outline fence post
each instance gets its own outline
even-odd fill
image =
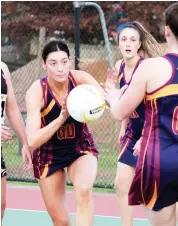
[[[74,31],[74,35],[75,51],[75,69],[77,70],[79,69],[78,65],[80,56],[80,2],[76,2],[78,1],[74,2],[74,17],[75,15],[74,23],[74,27],[75,27]]]
[[[94,7],[99,13],[102,29],[105,43],[106,55],[108,59],[108,61],[110,68],[114,68],[113,63],[111,51],[108,35],[106,24],[106,23],[103,10],[101,8],[97,3],[93,2],[79,2],[80,6],[85,7],[87,6]]]
[[[40,77],[41,73],[41,58],[42,50],[45,44],[46,34],[46,28],[44,27],[40,27],[39,35],[38,48],[37,56],[38,58],[38,78]]]

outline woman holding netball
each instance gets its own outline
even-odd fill
[[[65,199],[65,192],[66,174],[65,167],[73,185],[77,203],[76,222],[77,226],[93,226],[93,211],[92,188],[96,178],[97,170],[97,164],[98,152],[95,146],[92,136],[85,123],[81,123],[73,119],[68,113],[66,106],[66,97],[75,86],[82,84],[90,84],[102,90],[97,81],[88,73],[81,71],[71,70],[71,63],[69,50],[66,44],[60,41],[52,41],[45,46],[42,54],[43,62],[43,66],[46,71],[47,76],[33,83],[26,95],[27,115],[27,135],[30,146],[34,148],[33,159],[34,175],[38,180],[43,198],[45,202],[47,210],[55,226],[67,226],[71,225],[69,219]]]

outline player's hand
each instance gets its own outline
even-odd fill
[[[135,156],[139,156],[141,150],[141,146],[142,138],[140,138],[136,143],[133,149],[134,150],[133,155]]]
[[[117,83],[117,72],[115,68],[110,68],[107,70],[106,81],[105,83],[100,83],[101,87],[105,90],[107,88],[111,87],[115,87]]]
[[[128,85],[123,86],[120,90],[119,88],[119,90],[114,87],[113,84],[109,84],[108,88],[105,89],[105,100],[111,105],[112,102],[118,102],[121,97],[124,93],[125,91],[128,87]]]
[[[6,142],[10,140],[12,140],[13,136],[11,132],[10,133],[10,128],[7,127],[3,125],[1,125],[1,142]]]
[[[125,134],[125,128],[121,127],[119,135],[119,144],[121,144],[121,142]]]
[[[67,105],[66,105],[68,94],[65,94],[63,99],[62,104],[61,111],[59,116],[62,122],[64,123],[69,116],[69,114],[67,109]]]
[[[106,81],[105,85],[106,83],[106,88],[112,87],[116,87],[117,81],[117,70],[114,68],[111,69],[110,67],[107,71],[107,77]]]
[[[23,145],[22,149],[22,153],[23,165],[23,169],[25,170],[29,170],[31,168],[32,162],[32,158],[30,148],[28,145]]]

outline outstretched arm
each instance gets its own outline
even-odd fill
[[[18,106],[16,100],[14,93],[12,84],[10,78],[10,74],[8,69],[6,65],[4,63],[2,67],[6,77],[7,88],[8,92],[7,93],[6,110],[7,116],[10,122],[16,133],[20,139],[23,146],[22,149],[22,153],[24,164],[24,168],[26,169],[30,168],[31,164],[31,158],[30,151],[28,146],[27,137],[25,131],[24,123]]]
[[[131,82],[131,83],[123,95],[123,91],[124,87],[120,90],[118,90],[113,87],[106,89],[106,91],[105,95],[106,99],[110,104],[111,112],[115,119],[120,120],[122,120],[129,116],[137,107],[141,102],[144,98],[146,92],[146,88],[148,76],[148,72],[147,63],[145,59],[140,65],[136,71]]]

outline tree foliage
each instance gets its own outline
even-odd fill
[[[74,40],[74,7],[73,2],[65,1],[51,1],[45,2],[31,1],[23,2],[19,1],[11,2],[7,2],[3,1],[2,4],[2,34],[7,34],[13,39],[19,42],[23,43],[29,39],[33,36],[38,34],[39,28],[43,26],[46,27],[48,35],[52,35],[55,30],[61,30],[65,31],[65,38]],[[161,28],[163,28],[163,13],[166,7],[170,5],[173,2],[159,1],[152,1],[148,2],[136,1],[131,2],[129,1],[121,1],[120,5],[124,11],[129,16],[123,19],[129,21],[136,20],[142,22],[146,27],[159,41],[163,41],[163,37]],[[98,13],[97,13],[96,9],[90,7],[86,7],[81,10],[80,29],[86,35],[82,37],[84,43],[89,43],[92,37],[93,39],[97,34],[102,33],[101,26]],[[118,2],[111,2],[103,1],[101,2],[97,2],[101,7],[105,14],[106,22],[110,19],[115,12],[115,3],[117,6]],[[114,30],[123,18],[116,17],[112,24],[108,26],[108,31]]]

